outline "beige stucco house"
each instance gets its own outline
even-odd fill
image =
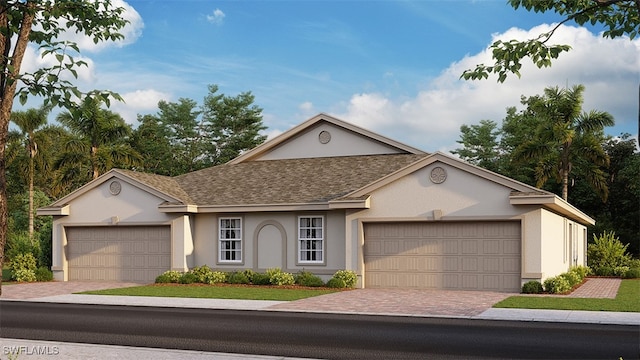
[[[53,271],[57,280],[112,280],[152,282],[157,275],[169,269],[185,271],[195,266],[205,265],[225,271],[248,269],[259,271],[275,267],[294,273],[304,269],[328,279],[337,269],[352,269],[359,275],[359,286],[510,291],[518,291],[522,283],[531,279],[543,279],[567,271],[571,265],[585,265],[586,227],[595,221],[555,195],[472,165],[442,153],[427,153],[327,115],[320,114],[226,164],[175,177],[168,177],[123,170],[112,170],[49,206],[38,210],[39,215],[53,215]]]

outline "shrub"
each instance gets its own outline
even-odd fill
[[[155,281],[157,283],[178,283],[180,279],[182,276],[182,272],[171,270],[169,270],[158,276]]]
[[[623,278],[629,279],[636,278],[640,278],[640,267],[636,268],[630,268],[623,276]]]
[[[46,282],[54,280],[53,279],[53,273],[48,268],[44,267],[40,267],[35,270],[35,273],[36,281],[42,282]]]
[[[252,284],[257,285],[269,285],[271,284],[269,275],[264,273],[254,273],[251,279]]]
[[[201,265],[203,266],[195,267],[189,270],[189,273],[191,273],[196,276],[197,280],[196,282],[203,283],[208,283],[208,281],[211,277],[212,272],[213,272],[211,268],[210,268],[206,265]]]
[[[15,281],[20,282],[34,282],[38,279],[36,279],[36,275],[34,270],[24,269],[18,269],[13,271],[13,276]]]
[[[256,272],[250,269],[246,269],[241,272],[246,276],[249,281],[249,282],[253,282],[253,277],[256,273]]]
[[[212,271],[203,279],[203,283],[212,285],[213,284],[222,283],[226,282],[228,277],[227,273],[219,271]]]
[[[307,271],[302,271],[295,275],[295,283],[302,286],[313,287],[317,287],[324,286],[324,283],[321,278]]]
[[[21,270],[31,271],[35,275],[35,271],[37,268],[37,263],[36,259],[33,254],[29,253],[22,253],[14,256],[11,261],[10,266],[13,271],[14,278],[17,278],[16,271]]]
[[[524,284],[522,288],[522,293],[529,294],[536,294],[541,293],[544,291],[543,286],[540,282],[535,280],[531,280]]]
[[[627,266],[618,266],[613,268],[613,275],[618,277],[622,277],[625,273],[631,269]]]
[[[249,278],[247,276],[244,272],[233,272],[227,275],[227,283],[232,284],[249,284],[250,282]]]
[[[345,288],[348,286],[347,285],[343,279],[332,277],[326,284],[327,287],[334,288]]]
[[[333,278],[339,279],[344,281],[345,285],[345,287],[351,288],[355,287],[357,280],[357,276],[355,272],[350,270],[338,270],[333,276]]]
[[[280,286],[285,285],[291,285],[295,284],[294,276],[292,274],[284,272],[279,268],[270,268],[272,269],[267,269],[266,274],[269,276],[269,280],[271,284]]]
[[[547,278],[544,282],[544,288],[547,292],[552,293],[564,293],[570,291],[572,287],[569,282],[565,277],[561,276],[555,276],[557,277]]]
[[[570,272],[563,273],[558,276],[561,277],[565,279],[569,285],[570,289],[571,289],[578,285],[582,282],[582,278],[576,272],[568,271]]]
[[[18,232],[16,233],[8,234],[5,254],[5,258],[10,262],[21,255],[29,253],[36,259],[36,264],[33,270],[37,267],[37,260],[40,256],[41,251],[40,246],[38,239],[31,239],[27,232]]]
[[[179,280],[179,283],[182,284],[191,284],[199,282],[198,280],[198,276],[197,275],[190,272],[185,272],[187,273],[183,273]]]
[[[615,275],[615,271],[612,270],[610,275],[606,275],[602,274],[601,268],[609,268],[614,269],[621,266],[627,266],[632,260],[630,255],[626,253],[628,245],[623,245],[613,232],[608,232],[604,231],[598,238],[594,233],[594,242],[588,245],[587,252],[587,257],[589,266],[594,269],[594,272],[603,276],[608,276]]]
[[[595,271],[595,275],[600,276],[614,276],[614,271],[612,267],[606,266],[601,266],[603,267],[596,268]]]
[[[585,280],[583,279],[588,276],[591,271],[589,268],[590,267],[582,266],[574,266],[570,268],[570,272],[573,272],[580,276],[581,280]]]

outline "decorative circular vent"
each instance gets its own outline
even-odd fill
[[[326,144],[330,142],[331,138],[331,134],[327,131],[321,131],[319,134],[319,142],[323,144]]]
[[[112,195],[118,195],[121,191],[121,186],[120,182],[116,181],[112,181],[109,186],[109,190]]]
[[[442,183],[446,180],[447,176],[447,174],[444,168],[440,167],[436,167],[431,170],[430,179],[433,183],[437,184],[441,184]]]

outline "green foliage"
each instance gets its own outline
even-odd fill
[[[621,268],[627,266],[632,260],[630,256],[627,252],[628,245],[623,245],[616,236],[614,232],[604,232],[599,236],[593,235],[593,243],[589,244],[587,250],[587,258],[589,266],[593,269],[596,275],[607,276],[613,275],[618,276],[624,274],[625,270]]]
[[[264,273],[256,273],[252,276],[251,280],[252,284],[257,285],[269,285],[271,284],[270,277],[268,274]]]
[[[15,257],[26,254],[30,254],[36,259],[40,256],[41,252],[40,247],[40,243],[35,240],[30,238],[27,232],[14,232],[9,234],[7,241],[7,249],[5,255],[9,262],[12,262]]]
[[[497,128],[497,123],[490,120],[481,120],[479,125],[463,125],[460,127],[461,137],[457,142],[464,146],[450,152],[459,155],[460,158],[470,163],[492,171],[499,171],[500,148],[498,138],[500,132]]]
[[[29,253],[22,253],[18,254],[11,259],[10,266],[13,271],[15,276],[16,271],[21,270],[35,271],[37,268],[37,262],[33,254]]]
[[[183,273],[178,282],[181,284],[190,284],[197,283],[200,281],[199,280],[197,275],[190,272],[185,272],[187,273]]]
[[[50,268],[44,267],[40,267],[35,270],[35,275],[36,281],[41,282],[45,282],[52,281],[53,279],[53,274],[51,270],[48,269]]]
[[[183,273],[178,271],[170,270],[169,270],[156,277],[155,282],[158,283],[178,283]]]
[[[572,287],[569,281],[566,277],[562,276],[558,276],[554,277],[548,278],[544,281],[544,288],[547,292],[555,294],[561,294],[570,291]]]
[[[541,12],[554,12],[565,18],[549,31],[541,34],[536,38],[523,41],[513,40],[505,41],[497,40],[490,47],[494,64],[490,65],[478,64],[474,70],[465,70],[461,77],[467,80],[486,79],[492,73],[498,75],[498,82],[504,82],[509,74],[516,74],[519,78],[523,59],[528,58],[539,68],[551,66],[552,60],[557,59],[562,52],[568,52],[571,48],[567,45],[549,45],[548,43],[559,26],[569,21],[573,21],[579,25],[591,25],[600,24],[606,28],[601,36],[612,38],[624,36],[634,39],[638,34],[640,27],[640,16],[638,6],[632,1],[551,1],[529,0],[509,0],[508,3],[515,9],[522,7],[528,11]]]
[[[284,272],[279,268],[271,268],[267,269],[266,273],[269,277],[269,280],[272,285],[276,285],[280,286],[285,285],[291,285],[295,284],[294,276],[292,274]]]
[[[357,280],[357,276],[355,272],[351,270],[339,270],[334,274],[332,278],[338,279],[343,281],[346,287],[350,288],[354,288],[356,284]]]
[[[24,269],[16,269],[18,270],[13,270],[13,276],[15,281],[20,282],[33,282],[37,281],[36,274],[34,270]]]
[[[325,285],[321,278],[307,271],[301,271],[295,275],[295,283],[302,286],[313,287],[320,287]]]
[[[580,282],[581,281],[589,275],[591,271],[587,266],[573,266],[570,268],[570,272],[577,274],[580,278]]]
[[[227,279],[227,283],[232,284],[249,284],[250,280],[244,272],[233,272],[228,275]]]
[[[636,268],[631,268],[625,272],[625,273],[622,277],[626,279],[631,279],[640,278],[640,267],[634,267]]]
[[[203,265],[199,267],[195,267],[189,270],[189,272],[195,275],[197,280],[196,282],[203,283],[208,283],[208,279],[210,278],[213,271],[207,265]]]
[[[343,288],[347,288],[347,285],[343,279],[333,277],[326,283],[326,287],[333,288],[339,288],[339,289]]]
[[[543,286],[540,282],[535,280],[533,280],[526,282],[522,287],[522,293],[529,294],[536,294],[541,293],[544,291]]]
[[[244,275],[248,278],[250,282],[253,282],[253,278],[256,273],[256,272],[250,269],[246,269],[242,271]]]
[[[571,271],[558,275],[563,278],[568,282],[569,286],[571,289],[578,285],[582,282],[583,278],[576,272]]]

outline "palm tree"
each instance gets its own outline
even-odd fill
[[[609,165],[609,158],[602,146],[602,140],[604,135],[603,127],[614,125],[614,119],[609,113],[595,110],[587,112],[582,111],[584,85],[578,85],[568,89],[560,89],[556,87],[545,88],[543,96],[534,96],[525,101],[531,111],[539,120],[539,124],[530,140],[526,141],[516,148],[513,158],[520,162],[534,161],[536,165],[535,170],[536,186],[541,187],[553,176],[562,186],[562,199],[568,200],[569,175],[574,169],[574,165],[580,164],[583,175],[605,201],[608,193],[605,176],[601,168]]]
[[[63,186],[78,185],[90,180],[96,179],[99,175],[115,166],[129,167],[136,165],[142,157],[126,142],[132,131],[130,126],[126,124],[120,115],[101,108],[101,100],[87,96],[77,109],[60,113],[55,119],[70,130],[71,136],[65,141],[64,150],[56,164],[61,171],[59,180]]]
[[[11,121],[18,126],[19,131],[11,131],[8,137],[14,141],[23,143],[25,147],[28,159],[27,166],[28,190],[29,194],[28,235],[33,242],[34,226],[34,183],[36,164],[38,161],[39,168],[43,171],[49,171],[48,162],[43,155],[48,155],[40,151],[42,148],[42,144],[47,142],[48,134],[57,129],[54,127],[44,127],[47,123],[47,117],[51,110],[51,106],[43,106],[37,109],[33,108],[23,111],[14,111],[11,115]],[[9,157],[9,162],[13,157]]]

